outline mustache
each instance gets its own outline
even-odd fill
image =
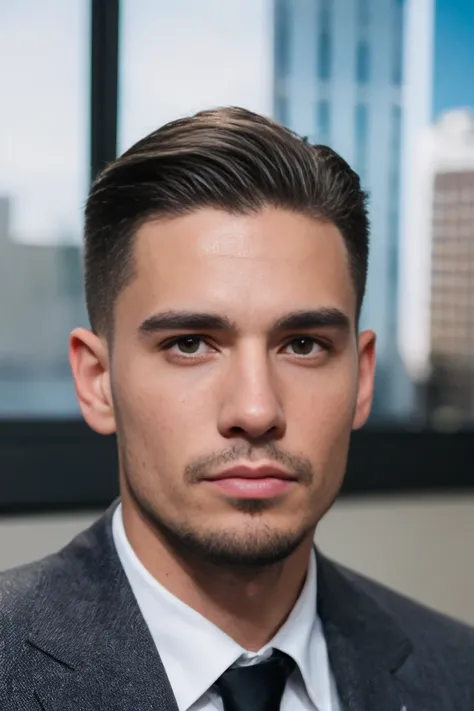
[[[185,467],[184,476],[185,483],[195,484],[208,477],[227,464],[238,461],[256,462],[263,459],[278,463],[294,476],[301,484],[310,485],[314,477],[314,471],[311,462],[305,457],[284,451],[278,447],[273,442],[260,447],[256,447],[250,443],[243,443],[232,447],[221,452],[217,452],[199,457]]]

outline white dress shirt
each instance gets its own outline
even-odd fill
[[[281,711],[341,711],[335,684],[330,668],[325,639],[316,608],[316,554],[312,551],[307,578],[301,594],[288,618],[271,641],[256,653],[247,651],[219,628],[175,596],[155,580],[138,559],[127,538],[123,523],[121,504],[113,515],[113,536],[118,555],[142,614],[154,640],[176,699],[179,711],[223,711],[221,697],[210,688],[226,669],[235,664],[244,665],[254,664],[268,657],[274,648],[286,653],[296,662],[297,667],[287,682],[281,704]]]

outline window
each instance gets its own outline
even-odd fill
[[[399,278],[399,256],[398,245],[396,239],[398,237],[399,225],[399,221],[398,214],[394,212],[390,215],[389,228],[393,240],[391,248],[389,252],[389,267],[388,278],[390,283],[394,288],[393,294],[394,298],[393,302],[394,312],[393,316],[396,321],[396,298],[398,290]]]
[[[393,44],[392,73],[392,82],[396,85],[401,85],[402,81],[403,67],[403,3],[399,2],[399,0],[395,0],[393,4],[394,21]]]
[[[368,82],[370,78],[370,59],[369,46],[366,40],[362,40],[357,44],[356,57],[356,79],[359,84],[364,84]]]
[[[288,101],[286,97],[281,95],[277,95],[275,99],[275,110],[274,108],[275,115],[275,119],[284,125],[288,125],[289,121],[288,110]]]
[[[331,0],[320,0],[317,22],[316,33],[316,38],[317,61],[316,74],[319,80],[326,81],[331,78],[332,64],[332,46],[331,23]]]
[[[83,284],[82,250],[78,249],[77,245],[69,244],[64,244],[56,253],[58,274],[60,278],[60,290],[65,299],[72,299],[72,308],[76,305],[81,302],[84,297]]]
[[[0,94],[3,100],[0,115],[0,352],[0,416],[66,415],[78,412],[67,359],[68,333],[74,326],[86,323],[80,266],[81,212],[88,185],[88,88],[89,7],[83,0],[37,2],[33,0],[18,0],[13,3],[0,3],[0,43],[3,61],[0,70]]]
[[[326,100],[322,100],[317,103],[316,132],[316,142],[323,144],[328,144],[330,141],[330,103]]]
[[[399,192],[400,182],[401,140],[401,110],[400,106],[396,105],[392,107],[391,116],[391,148],[389,180],[390,186],[390,198],[393,211],[398,211]]]
[[[366,183],[367,179],[367,163],[368,141],[368,106],[363,103],[358,103],[355,108],[355,153],[356,155],[355,168],[361,177],[363,183]]]
[[[398,224],[399,200],[400,196],[400,173],[401,151],[401,109],[399,105],[394,105],[391,111],[391,131],[390,154],[389,183],[389,192],[391,211],[397,215],[397,226]],[[393,232],[393,241],[398,242],[398,232]]]
[[[329,80],[331,76],[331,61],[332,45],[331,36],[328,30],[324,30],[319,34],[318,45],[318,70],[317,74],[319,79],[323,81]]]
[[[275,64],[284,69],[288,67],[288,32],[279,24],[281,33],[276,39],[283,38],[284,46],[282,55],[276,41],[272,49],[272,34],[269,27],[270,17],[266,0],[240,0],[236,2],[177,0],[121,0],[121,48],[119,104],[119,152],[167,121],[211,106],[238,105],[269,115],[275,102],[271,95]],[[289,24],[288,2],[278,3],[278,12],[283,12],[279,21]]]
[[[361,27],[365,27],[369,24],[370,20],[370,0],[357,0],[356,11],[356,18],[358,23]]]
[[[3,61],[0,70],[0,370],[0,441],[8,450],[9,486],[2,487],[1,506],[40,499],[44,491],[54,492],[49,504],[107,504],[115,493],[116,471],[115,448],[108,438],[97,438],[81,425],[67,360],[67,336],[75,325],[87,324],[81,274],[81,214],[91,172],[115,155],[115,126],[119,127],[118,152],[168,120],[211,106],[237,104],[277,118],[298,131],[302,130],[330,144],[359,171],[370,196],[369,208],[373,229],[371,264],[363,318],[378,333],[378,375],[373,422],[430,427],[440,404],[459,408],[459,425],[467,430],[442,443],[436,432],[426,432],[428,445],[420,444],[418,434],[365,431],[357,441],[352,457],[351,488],[374,489],[364,473],[381,487],[426,487],[434,476],[439,483],[467,485],[474,438],[468,428],[474,424],[474,358],[464,373],[459,370],[460,347],[452,343],[443,370],[428,376],[433,352],[428,336],[418,339],[428,323],[444,323],[439,335],[441,348],[454,321],[459,298],[466,307],[474,303],[472,228],[474,205],[472,182],[447,179],[436,182],[432,205],[423,201],[427,191],[412,178],[423,157],[421,134],[411,136],[414,151],[400,162],[403,115],[423,115],[434,144],[445,140],[443,113],[474,108],[473,83],[467,80],[474,74],[474,16],[460,0],[437,0],[434,25],[426,3],[421,3],[408,35],[403,0],[353,0],[355,27],[350,26],[344,0],[199,0],[17,0],[0,2],[0,43]],[[117,81],[114,67],[103,86],[111,121],[102,121],[103,111],[90,112],[90,68],[101,66],[94,58],[108,43],[91,34],[91,16],[103,18],[106,39],[120,40],[120,86],[118,105],[109,80]],[[401,92],[404,47],[413,42],[418,65],[412,93]],[[428,264],[427,283],[436,285],[431,296],[408,265],[415,263],[420,270]],[[466,395],[461,405],[450,395],[449,382],[459,382]],[[406,459],[407,446],[416,450],[411,462],[424,461],[421,470]],[[58,492],[57,483],[67,467],[69,485]],[[398,305],[397,294],[409,293],[408,308]],[[401,183],[407,196],[400,210],[397,193]],[[422,214],[426,232],[420,235],[415,216]],[[468,126],[469,110],[453,122]],[[458,217],[460,201],[472,211]],[[112,16],[120,8],[120,34]],[[374,476],[384,461],[384,478]],[[384,446],[397,456],[385,457]]]
[[[319,0],[319,21],[320,27],[324,27],[329,28],[330,23],[331,19],[331,12],[333,0]]]
[[[274,12],[275,22],[275,46],[274,50],[275,54],[275,70],[277,78],[284,78],[288,75],[290,67],[290,25],[291,17],[288,11],[288,0],[276,0]]]

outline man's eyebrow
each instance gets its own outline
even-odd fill
[[[336,308],[319,308],[321,309],[307,310],[295,312],[282,317],[272,326],[272,332],[320,328],[324,327],[337,329],[341,331],[349,331],[351,327],[351,322],[349,317],[343,312]]]
[[[178,311],[165,311],[167,312],[157,313],[147,318],[139,327],[139,331],[144,334],[151,334],[162,331],[171,330],[196,330],[200,329],[207,330],[224,330],[229,331],[235,329],[235,325],[228,318],[216,314],[200,312]]]
[[[139,328],[140,333],[147,335],[163,331],[184,330],[205,330],[232,331],[237,330],[236,324],[226,317],[221,315],[203,312],[179,311],[167,311],[154,314],[143,321]],[[337,308],[321,308],[320,309],[299,311],[288,314],[277,320],[270,329],[273,334],[280,331],[299,330],[319,328],[334,328],[344,331],[350,330],[351,324],[349,317]]]

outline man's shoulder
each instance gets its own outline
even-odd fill
[[[33,561],[0,571],[0,594],[6,599],[20,591],[26,592],[33,588],[47,575],[53,576],[61,571],[61,562],[63,555],[64,549],[58,551]]]
[[[60,603],[60,596],[73,594],[78,581],[82,578],[84,560],[71,555],[74,545],[70,544],[60,551],[28,564],[0,572],[0,619],[22,622],[26,621],[28,608],[41,606],[41,601]],[[337,563],[326,559],[326,563],[338,570],[357,592],[371,600],[397,621],[411,639],[415,637],[421,642],[429,640],[431,646],[437,643],[448,645],[452,643],[467,644],[471,647],[474,655],[474,627],[456,620],[448,615],[439,612],[385,585]]]
[[[63,604],[68,604],[87,593],[87,580],[92,570],[100,576],[100,566],[108,552],[102,543],[100,536],[105,523],[99,520],[88,529],[83,531],[58,551],[35,561],[0,572],[0,619],[5,623],[0,626],[0,630],[15,627],[26,627],[30,621],[35,610],[52,609],[59,612]]]
[[[49,589],[51,598],[57,598],[58,592],[54,583],[56,577],[55,570],[62,567],[57,554],[31,563],[0,572],[0,690],[5,684],[4,678],[8,678],[15,675],[15,669],[21,665],[20,663],[26,651],[25,643],[35,619],[35,611],[44,599],[45,591]],[[48,605],[54,604],[52,600],[48,600]]]
[[[333,649],[333,663],[337,662],[341,650],[350,650],[349,657],[361,671],[361,678],[371,678],[377,669],[389,670],[397,679],[406,696],[404,700],[423,699],[420,707],[448,711],[474,709],[474,628],[455,620],[379,583],[320,556],[318,568],[318,607],[329,648]],[[411,709],[411,703],[404,704]]]
[[[374,580],[354,571],[338,565],[339,569],[350,582],[356,587],[360,594],[368,597],[393,619],[411,640],[416,648],[428,648],[432,651],[438,649],[442,652],[448,649],[459,650],[463,653],[468,652],[474,661],[474,627],[468,624],[455,619],[447,614],[438,611]]]
[[[0,690],[5,683],[3,679],[15,678],[20,669],[27,669],[35,638],[45,635],[48,640],[71,638],[70,647],[74,644],[73,635],[77,633],[79,619],[84,620],[84,626],[95,624],[91,614],[100,599],[100,590],[107,590],[114,569],[111,565],[107,568],[106,562],[110,557],[110,549],[104,542],[105,519],[99,520],[93,526],[81,532],[61,550],[38,560],[0,572]]]
[[[29,609],[41,602],[38,596],[43,596],[47,590],[53,599],[60,591],[57,584],[64,575],[67,567],[62,559],[61,553],[56,553],[35,561],[0,572],[0,618],[4,623],[1,628],[5,630],[7,626],[15,624],[22,625],[26,623],[29,616]]]

